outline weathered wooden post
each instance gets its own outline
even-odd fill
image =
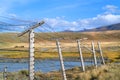
[[[29,77],[30,75],[29,80],[34,80],[34,33],[33,29],[29,31]]]
[[[4,67],[3,76],[3,80],[7,80],[7,67]]]
[[[100,54],[102,61],[102,62],[105,66],[105,63],[102,50],[101,47],[100,42],[98,42],[98,46]]]
[[[78,47],[79,55],[80,55],[80,59],[81,63],[82,71],[85,71],[85,68],[83,58],[82,53],[80,40],[77,40]]]
[[[65,70],[63,60],[62,53],[59,41],[58,40],[57,38],[56,43],[57,47],[59,56],[60,62],[61,67],[62,71],[63,80],[67,80]]]
[[[36,28],[42,25],[43,23],[44,25],[44,21],[40,21],[42,22],[36,24],[32,26],[31,27],[20,34],[17,36],[19,37],[29,32],[29,80],[34,80],[34,28]]]
[[[92,46],[92,51],[94,59],[94,64],[97,69],[97,62],[95,50],[94,46],[94,42],[92,40],[91,44]]]

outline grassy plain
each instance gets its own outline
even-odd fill
[[[120,31],[106,31],[102,32],[81,32],[83,33],[78,32],[70,33],[72,32],[64,33],[36,33],[35,36],[35,58],[39,59],[54,58],[58,58],[58,54],[57,51],[55,38],[60,38],[60,43],[63,54],[63,57],[72,57],[79,58],[78,47],[77,49],[77,44],[76,40],[82,38],[87,37],[88,39],[89,40],[81,41],[82,45],[86,46],[91,49],[91,41],[94,41],[95,43],[95,49],[98,50],[97,43],[98,40],[99,42],[100,40],[103,53],[103,56],[109,59],[110,59],[111,62],[120,62]],[[72,69],[66,70],[67,76],[67,80],[120,80],[120,68],[119,70],[120,64],[112,63],[113,64],[108,64],[100,66],[96,69],[92,67],[86,67],[87,70],[85,72],[81,72],[81,68],[77,67],[76,67]],[[6,59],[7,58],[20,58],[18,59],[24,58],[28,58],[29,51],[28,50],[29,46],[28,41],[28,37],[29,36],[25,35],[22,37],[17,37],[17,34],[15,33],[0,33],[0,58]],[[60,71],[55,71],[57,72],[51,72],[47,73],[37,72],[35,74],[35,79],[38,80],[62,80],[61,73]],[[8,72],[7,75],[8,79],[6,80],[28,80],[28,71],[22,70],[23,71],[13,72]],[[85,48],[82,46],[83,57],[86,58],[88,58],[92,56],[90,51]],[[4,73],[0,72],[0,80],[4,79],[3,78],[3,74]],[[52,37],[49,35],[53,35]],[[97,55],[98,56],[99,56],[98,52]]]
[[[79,57],[78,51],[77,44],[76,40],[82,38],[88,38],[88,40],[81,41],[82,45],[86,46],[91,49],[91,41],[93,41],[95,42],[96,50],[98,50],[97,45],[97,41],[100,41],[101,43],[102,49],[104,56],[112,60],[113,61],[119,61],[120,59],[120,32],[119,30],[117,31],[113,31],[95,32],[72,32],[74,33],[70,32],[50,33],[36,33],[35,36],[35,57],[40,59],[51,58],[57,58],[58,56],[56,45],[56,43],[55,39],[58,38],[60,39],[60,43],[62,50],[64,58],[65,57]],[[22,37],[17,37],[17,33],[0,33],[0,57],[5,58],[27,58],[28,56],[29,51],[28,50],[29,46],[28,42],[28,36],[27,34]],[[87,57],[91,57],[90,51],[83,47],[82,46],[83,56],[87,58]],[[98,53],[97,55],[99,55]],[[53,36],[50,36],[51,35]]]

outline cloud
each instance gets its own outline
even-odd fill
[[[105,9],[112,11],[116,10],[118,7],[113,5],[106,5],[106,6],[102,8]]]
[[[71,21],[67,20],[63,17],[49,18],[44,18],[45,22],[51,26],[53,28],[54,28],[55,31],[70,30],[81,30],[86,28],[87,29],[94,28],[102,26],[107,25],[118,23],[120,22],[120,14],[118,13],[120,10],[118,10],[118,7],[113,5],[107,5],[102,8],[106,11],[102,14],[99,14],[94,17],[90,18],[80,19],[74,20],[76,21]],[[3,7],[5,8],[3,9],[0,5],[0,10],[2,13],[7,12],[8,8]],[[58,9],[66,8],[75,7],[75,5],[73,6],[69,6],[71,5],[68,6],[58,7]],[[16,16],[14,17],[18,16],[14,14],[9,14],[11,16]],[[23,3],[25,2],[22,0],[23,2],[20,3],[23,4],[27,4],[27,2]],[[9,3],[9,5],[10,7],[12,3]],[[23,26],[22,26],[19,28],[23,28]],[[11,1],[15,1],[17,0],[13,0]],[[116,14],[117,13],[119,14]]]
[[[115,14],[116,11],[120,11],[117,9],[117,6],[111,5],[107,5],[103,8],[106,9],[105,13],[101,14],[98,14],[97,16],[90,18],[83,19],[79,19],[75,21],[71,21],[65,20],[65,19],[61,17],[51,18],[45,18],[45,20],[48,24],[54,28],[58,29],[57,28],[60,30],[59,28],[61,28],[61,30],[67,30],[65,29],[70,30],[79,30],[87,28],[86,29],[94,28],[107,25],[118,23],[120,22],[120,14]]]
[[[64,29],[62,30],[66,29],[75,30],[75,28],[73,28],[78,26],[78,23],[75,21],[71,21],[73,22],[68,21],[63,18],[59,17],[55,17],[57,18],[44,18],[45,22],[51,26],[51,27],[55,28]]]
[[[45,18],[45,20],[48,24],[54,28],[58,28],[72,30],[80,30],[85,28],[88,29],[102,26],[107,25],[118,23],[120,22],[120,15],[108,14],[104,14],[100,15],[96,15],[98,16],[92,18],[82,19],[74,21],[71,22],[59,17],[60,18],[56,17],[58,18]]]
[[[107,11],[105,11],[106,14],[113,13],[120,13],[120,10],[118,10],[118,7],[114,5],[107,5],[102,8]]]
[[[120,15],[109,14],[106,14],[102,15],[98,15],[95,17],[81,20],[78,21],[80,22],[78,22],[81,27],[88,28],[93,28],[102,26],[107,25],[118,23],[120,22]]]
[[[78,26],[77,22],[73,21],[74,22],[69,22],[69,21],[62,19],[64,18],[57,17],[55,18],[45,18],[45,21],[50,24],[51,24],[52,27],[59,26]]]

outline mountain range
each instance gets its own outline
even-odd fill
[[[96,28],[84,30],[87,31],[101,31],[114,30],[120,30],[120,23],[116,23],[118,24],[107,25],[109,26],[104,26]]]
[[[87,29],[76,31],[68,30],[62,31],[65,32],[86,32],[99,31],[103,31],[116,30],[120,30],[120,23],[116,23],[118,24],[115,24],[104,26],[99,27],[91,29]]]

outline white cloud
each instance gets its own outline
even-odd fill
[[[78,25],[79,24],[75,21],[71,22],[63,19],[64,18],[57,17],[55,18],[46,18],[44,19],[50,26],[56,28],[56,27],[60,28],[58,27],[62,28],[61,27],[64,29],[70,28],[73,27],[77,27]]]
[[[107,25],[118,23],[120,22],[120,14],[113,14],[120,11],[119,9],[118,11],[118,7],[113,5],[107,5],[104,7],[105,11],[106,9],[105,14],[98,14],[97,16],[90,18],[83,19],[79,19],[75,21],[71,21],[65,20],[65,19],[64,17],[48,18],[44,18],[44,20],[52,27],[56,29],[54,30],[67,30],[65,29],[72,30],[80,30],[85,28],[88,29],[97,27]],[[12,2],[10,3],[9,3],[10,1],[8,2],[9,4],[9,6],[5,7],[0,6],[0,13],[1,13],[3,14],[5,11],[6,13],[9,7],[10,6],[14,4]],[[27,2],[24,3],[24,0],[19,0],[23,5],[23,3],[26,4]],[[10,14],[8,15],[17,16],[14,14]],[[16,2],[16,0],[11,0],[14,1]],[[23,26],[20,27],[23,28]],[[66,7],[67,8],[70,6]],[[6,1],[8,0],[4,0]],[[62,8],[64,8],[63,6]]]
[[[112,11],[116,10],[118,7],[114,5],[106,5],[106,6],[102,8],[108,10]]]
[[[45,21],[51,26],[55,28],[63,27],[62,28],[62,29],[75,30],[80,30],[85,28],[88,29],[98,27],[112,24],[119,23],[120,23],[120,14],[113,14],[117,11],[119,11],[117,8],[117,6],[111,5],[107,5],[103,8],[105,9],[106,9],[106,10],[105,14],[99,14],[95,17],[83,19],[79,19],[75,21],[71,21],[65,20],[65,19],[60,17],[52,18],[45,18]]]
[[[96,17],[90,18],[89,19],[79,20],[79,25],[81,25],[81,27],[88,28],[93,28],[101,26],[113,24],[118,23],[120,22],[120,15],[109,14],[105,14],[103,15],[97,15]]]
[[[105,14],[116,13],[120,13],[120,10],[118,10],[118,7],[114,5],[107,5],[102,8],[107,11],[105,11]]]
[[[120,15],[108,14],[104,14],[100,15],[96,15],[98,16],[92,18],[82,19],[74,21],[71,22],[59,17],[60,18],[56,17],[58,18],[45,18],[45,20],[48,24],[54,28],[59,28],[71,30],[80,30],[85,28],[88,29],[102,26],[107,25],[118,23],[120,22]]]

